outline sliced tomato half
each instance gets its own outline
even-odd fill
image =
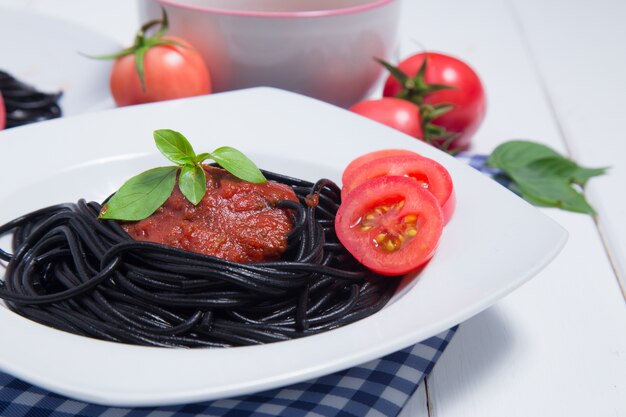
[[[343,200],[359,185],[373,178],[388,176],[403,176],[413,179],[425,189],[434,195],[442,209],[446,222],[451,218],[455,207],[455,200],[452,180],[449,173],[442,165],[435,161],[414,153],[410,155],[395,155],[374,159],[359,166],[343,184],[342,195]]]
[[[345,169],[342,175],[342,184],[344,185],[351,183],[354,175],[360,170],[362,166],[374,160],[392,156],[420,156],[420,155],[412,151],[404,149],[385,149],[367,153],[351,161]]]
[[[341,204],[335,219],[335,230],[340,241],[357,260],[373,271],[385,275],[402,275],[420,267],[433,256],[442,232],[444,223],[442,211],[435,197],[414,180],[406,177],[388,176],[369,180],[356,187]]]

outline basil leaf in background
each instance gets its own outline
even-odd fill
[[[206,175],[204,170],[201,166],[195,165],[184,165],[181,170],[179,177],[179,189],[183,194],[192,204],[197,205],[205,194],[206,192]]]
[[[518,188],[523,198],[527,199],[531,203],[548,207],[556,207],[571,211],[589,214],[595,214],[594,210],[586,201],[582,193],[575,189],[567,179],[556,177],[548,177],[544,178],[535,178],[516,181]]]
[[[180,133],[176,131],[168,129],[160,129],[153,132],[155,143],[160,152],[168,159],[178,165],[194,164],[196,155],[189,141]]]
[[[568,159],[559,156],[557,157],[551,157],[539,159],[531,162],[524,166],[519,168],[519,171],[527,171],[530,173],[534,173],[535,176],[555,176],[563,178],[571,178],[572,174],[577,170],[578,166],[576,163]]]
[[[115,193],[102,209],[99,217],[103,219],[110,219],[130,221],[136,221],[146,218],[156,211],[167,199],[170,195],[175,185],[178,167],[160,167],[151,169],[133,177],[124,183],[120,189]]]
[[[516,140],[504,143],[496,148],[487,160],[487,165],[498,168],[504,172],[512,181],[510,188],[532,204],[540,206],[555,207],[571,211],[589,214],[595,214],[594,210],[582,194],[582,188],[591,177],[606,174],[606,168],[583,168],[573,161],[562,156],[547,146],[533,142]]]
[[[235,176],[243,180],[253,183],[262,183],[268,181],[253,162],[241,152],[234,148],[226,146],[217,149],[211,153],[211,158],[217,162],[220,166]]]
[[[585,168],[580,166],[573,161],[560,157],[555,157],[540,159],[532,162],[525,166],[523,170],[531,170],[542,176],[557,176],[568,179],[577,184],[581,185],[585,185],[588,180],[593,177],[605,174],[608,168]]]
[[[553,157],[563,158],[559,153],[544,145],[534,142],[519,140],[512,140],[499,145],[491,154],[487,162],[487,165],[501,169],[505,171],[525,166],[534,161],[541,159]]]
[[[555,207],[555,201],[551,200],[546,200],[532,194],[525,190],[521,190],[517,186],[515,192],[525,200],[531,204],[536,206],[543,207]]]
[[[593,177],[602,175],[606,174],[609,168],[608,167],[596,168],[590,168],[582,167],[574,163],[574,165],[568,173],[568,177],[574,182],[581,185],[585,185],[588,180]]]
[[[572,181],[582,186],[586,185],[587,181],[591,178],[597,176],[603,175],[607,173],[609,167],[597,168],[586,168],[578,166],[576,170],[570,174]]]

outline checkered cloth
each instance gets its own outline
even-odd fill
[[[457,159],[462,161],[484,174],[490,177],[505,187],[510,188],[511,182],[510,177],[506,176],[501,170],[487,166],[486,164],[489,156],[481,154],[459,153],[461,154],[456,155]]]
[[[251,395],[193,404],[151,408],[126,408],[101,406],[73,400],[47,391],[0,372],[0,416],[5,417],[190,417],[208,416],[241,417],[307,416],[326,417],[397,416],[425,376],[429,373],[455,333],[455,327],[423,342],[356,367],[308,381]]]
[[[363,416],[396,417],[424,378],[429,374],[455,333],[456,327],[418,344],[356,367],[308,381],[277,389],[240,397],[185,405],[150,408],[127,408],[102,406],[73,400],[36,387],[0,371],[0,417],[209,417],[271,417],[276,416],[359,417]],[[506,186],[509,180],[498,171],[485,166],[487,155],[459,154],[458,158]]]

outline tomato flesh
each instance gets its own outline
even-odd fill
[[[393,156],[412,155],[420,155],[412,151],[404,149],[384,149],[367,153],[351,161],[345,169],[342,175],[342,184],[348,184],[352,182],[351,178],[360,170],[362,166],[374,160],[381,158]]]
[[[373,178],[388,176],[399,176],[406,177],[415,181],[423,188],[434,195],[436,200],[442,209],[446,222],[451,218],[455,207],[455,200],[452,180],[447,170],[438,162],[415,153],[410,154],[400,154],[373,159],[359,165],[356,170],[344,174],[345,180],[342,191],[342,198],[346,200],[355,188]]]
[[[202,57],[191,45],[181,39],[173,37],[163,37],[163,39],[175,41],[183,46],[169,44],[153,46],[146,51],[144,58],[144,68],[145,90],[143,88],[135,65],[135,58],[133,54],[124,56],[116,60],[111,71],[110,82],[111,93],[117,105],[122,106],[152,102],[208,94],[212,91],[210,74]]]
[[[340,241],[357,260],[373,271],[385,275],[402,275],[420,267],[433,256],[443,229],[444,222],[442,211],[435,197],[413,180],[405,177],[388,176],[371,179],[356,187],[341,204],[335,220],[335,230]]]

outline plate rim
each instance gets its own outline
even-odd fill
[[[157,406],[209,400],[228,397],[275,388],[327,374],[356,365],[406,347],[439,333],[461,322],[494,304],[499,299],[516,289],[535,275],[542,269],[560,252],[567,239],[567,231],[546,215],[537,211],[542,219],[554,227],[554,243],[551,251],[544,253],[542,257],[522,274],[477,304],[471,305],[446,320],[440,321],[397,338],[379,343],[377,346],[362,350],[357,354],[320,365],[314,368],[296,370],[280,376],[273,376],[260,381],[236,384],[228,387],[200,387],[195,390],[182,391],[157,398],[149,393],[140,398],[136,393],[127,394],[116,392],[95,392],[85,385],[75,386],[41,374],[35,375],[4,361],[0,354],[0,368],[16,376],[54,392],[85,401],[104,405],[127,406]],[[219,100],[219,97],[239,97],[242,99],[257,95],[269,97],[273,100],[295,100],[317,106],[334,106],[306,97],[273,88],[261,87],[200,97],[137,106],[133,109],[113,109],[72,118],[70,122],[64,121],[69,119],[58,119],[36,125],[22,127],[14,136],[27,136],[31,130],[56,129],[54,126],[59,124],[74,123],[79,120],[102,117],[116,118],[110,112],[144,113],[148,114],[153,109],[175,109],[194,108],[208,100]],[[54,338],[81,338],[89,341],[78,345],[98,344],[102,346],[113,345],[115,351],[119,350],[120,345],[116,343],[99,341],[65,333],[39,325],[19,316],[15,316],[28,323],[23,325],[37,328],[36,333],[46,334]],[[295,340],[254,347],[259,351],[288,343],[296,349],[312,338],[325,339],[337,334],[328,332],[322,334]],[[395,131],[363,119],[360,123],[397,137],[407,137]],[[437,155],[439,159],[447,159],[436,150],[424,148],[428,145],[418,145],[428,154]],[[0,313],[0,324],[6,320],[8,310],[1,308]],[[123,345],[125,349],[135,349],[148,350],[161,348],[154,348]],[[0,134],[0,150],[1,150],[9,134]],[[351,326],[364,327],[364,320],[336,330],[340,331]],[[0,191],[0,199],[7,195]],[[0,345],[1,354],[5,345]],[[231,349],[249,349],[247,347]],[[396,308],[391,304],[390,309]]]
[[[114,107],[114,102],[109,92],[108,79],[108,74],[113,65],[113,61],[104,61],[100,60],[98,65],[102,67],[102,73],[107,76],[99,91],[103,96],[94,100],[73,100],[68,113],[67,108],[68,92],[74,98],[77,92],[73,88],[75,81],[71,77],[65,78],[57,76],[59,80],[63,78],[63,82],[55,83],[54,87],[47,85],[42,85],[42,81],[36,77],[30,77],[15,70],[9,70],[5,65],[2,69],[9,72],[13,76],[20,81],[33,86],[39,90],[47,92],[53,89],[63,92],[59,102],[64,117],[77,115],[109,109]],[[21,19],[27,19],[31,22],[25,26],[32,27],[38,27],[38,30],[50,30],[50,26],[63,29],[64,33],[77,33],[83,36],[89,35],[97,44],[108,43],[112,50],[120,50],[124,47],[113,38],[80,22],[65,19],[36,10],[28,10],[20,7],[3,4],[0,7],[0,14],[2,20],[17,21]],[[33,61],[26,66],[22,65],[21,60],[14,60],[28,70],[24,72],[37,73],[47,72],[51,67],[42,61],[37,62]],[[72,65],[67,65],[59,70],[60,75]],[[51,25],[43,29],[38,25],[43,22]],[[97,61],[83,56],[84,62]],[[88,68],[82,68],[79,72],[88,72]],[[0,34],[5,29],[0,26]],[[38,55],[30,51],[32,56]],[[75,56],[79,56],[78,50]],[[75,63],[80,61],[76,59]]]

